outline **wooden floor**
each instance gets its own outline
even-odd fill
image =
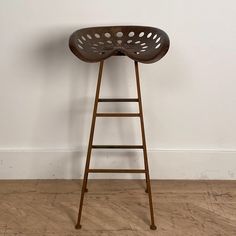
[[[150,218],[148,200],[147,195],[144,190],[144,181],[136,180],[93,180],[89,181],[89,191],[86,195],[82,220],[82,230],[74,230],[79,201],[81,185],[81,181],[57,180],[41,180],[39,181],[0,181],[0,236],[21,236],[25,235],[30,236],[70,236],[74,235],[87,236],[145,236],[149,235],[184,236],[192,235],[203,236],[219,235],[236,236],[236,181],[152,181],[154,207],[157,227],[157,231],[150,231],[149,226]]]

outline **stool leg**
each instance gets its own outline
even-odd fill
[[[104,61],[102,61],[100,62],[99,71],[97,85],[95,98],[94,105],[92,120],[90,134],[86,161],[84,175],[83,183],[82,187],[81,194],[79,209],[77,223],[75,227],[76,229],[80,229],[81,227],[80,220],[81,222],[82,209],[83,205],[84,195],[87,189],[87,184],[89,167],[91,156],[92,146],[94,133],[96,118],[97,109],[99,96],[100,89],[101,85],[101,81],[103,68]]]
[[[140,116],[141,131],[142,135],[143,149],[144,160],[146,181],[147,187],[146,185],[147,189],[146,190],[149,196],[150,213],[151,217],[151,223],[150,227],[152,230],[156,230],[156,228],[154,220],[154,215],[152,199],[151,188],[149,172],[148,161],[147,152],[145,135],[144,124],[143,113],[141,96],[140,81],[139,75],[138,62],[136,61],[134,62],[135,66],[135,71],[137,88],[138,100]]]

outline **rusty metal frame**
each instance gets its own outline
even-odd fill
[[[147,151],[145,134],[143,112],[141,94],[140,82],[138,62],[134,60],[136,82],[137,90],[137,98],[122,98],[118,99],[114,98],[99,98],[101,83],[104,61],[100,62],[95,98],[92,119],[90,134],[85,167],[83,183],[82,186],[78,217],[76,226],[76,230],[81,228],[81,220],[83,204],[85,192],[89,191],[87,190],[88,175],[90,173],[144,173],[146,180],[146,191],[148,194],[150,210],[151,222],[150,227],[152,230],[156,230],[154,218],[154,214],[152,198],[150,178]],[[141,130],[142,138],[142,145],[93,145],[93,141],[95,125],[97,117],[139,117],[140,119]],[[89,169],[92,149],[108,149],[143,149],[144,163],[144,169]],[[137,113],[98,113],[97,110],[99,102],[138,102],[139,112]]]

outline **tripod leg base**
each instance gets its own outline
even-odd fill
[[[86,187],[85,192],[88,192],[88,188],[87,189]]]
[[[75,229],[81,229],[83,227],[79,224],[76,224],[75,227]]]
[[[148,189],[146,187],[145,192],[148,193]]]
[[[150,225],[150,229],[152,230],[156,230],[157,228],[154,224],[152,225]]]

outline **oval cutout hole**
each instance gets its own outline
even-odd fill
[[[156,33],[153,37],[153,40],[156,39],[157,35]]]
[[[160,37],[159,37],[156,41],[157,44],[160,40],[162,38]]]
[[[144,32],[141,32],[139,35],[139,37],[143,37],[144,36]]]
[[[132,31],[130,32],[129,32],[128,36],[131,37],[132,37],[136,34]]]
[[[123,37],[123,32],[118,32],[117,31],[116,36],[120,38],[121,37]]]
[[[156,49],[160,47],[161,43],[160,43],[156,45],[155,48]]]
[[[79,38],[78,41],[80,44],[84,44],[83,43]]]
[[[111,36],[111,34],[107,32],[106,31],[105,36],[106,38],[110,38]]]

